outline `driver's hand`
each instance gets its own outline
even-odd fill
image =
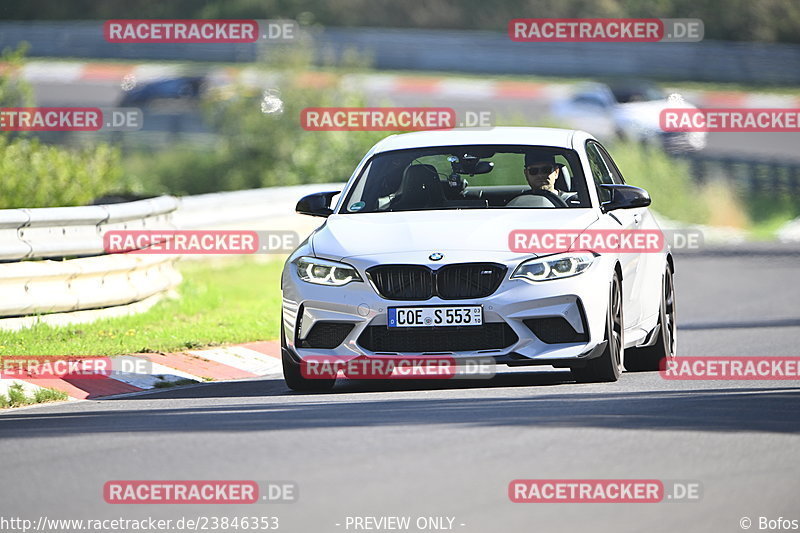
[[[533,183],[533,187],[537,189],[541,189],[549,184],[549,176],[544,175],[546,176],[537,176],[532,179]]]

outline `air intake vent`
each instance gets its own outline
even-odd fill
[[[368,326],[358,339],[359,345],[368,350],[375,352],[417,353],[470,351],[500,349],[506,348],[517,342],[518,338],[508,324],[504,323],[487,323],[481,326],[434,328],[388,328],[384,326]]]
[[[566,319],[562,317],[547,317],[543,318],[526,319],[522,322],[543,342],[549,344],[588,342],[588,333],[578,333]]]
[[[325,322],[321,321],[315,323],[306,338],[299,341],[299,348],[331,349],[339,347],[352,330],[355,324],[342,322]]]

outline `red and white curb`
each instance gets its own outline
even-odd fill
[[[7,394],[9,388],[16,383],[22,383],[23,389],[29,396],[41,388],[50,388],[66,393],[70,400],[96,399],[102,397],[168,387],[173,383],[188,380],[199,382],[254,378],[272,376],[276,378],[282,377],[282,368],[280,358],[280,347],[278,341],[261,341],[232,346],[163,354],[139,354],[115,357],[112,365],[135,370],[130,372],[112,371],[110,375],[97,375],[87,378],[43,379],[0,379],[0,394]],[[118,365],[123,358],[126,364]]]
[[[359,89],[368,93],[387,94],[408,94],[483,100],[504,100],[523,99],[553,102],[568,95],[572,84],[508,80],[481,80],[454,77],[438,78],[429,76],[390,74],[356,74],[340,76],[324,72],[308,72],[301,75],[303,85],[320,87],[340,85]],[[32,60],[21,68],[21,77],[32,82],[86,83],[95,82],[115,83],[129,87],[162,78],[198,73],[197,67],[186,64],[165,63],[128,64]],[[790,94],[723,91],[683,90],[677,88],[669,90],[681,93],[685,99],[701,107],[793,108],[800,107],[800,97]],[[205,74],[216,83],[222,84],[235,82],[263,86],[275,80],[275,75],[247,66],[213,67]]]

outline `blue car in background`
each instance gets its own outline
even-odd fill
[[[161,79],[139,85],[124,93],[120,100],[118,105],[122,107],[145,107],[161,101],[182,101],[187,102],[198,101],[206,89],[206,79],[202,76],[183,76],[180,77]]]

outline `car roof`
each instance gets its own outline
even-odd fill
[[[572,140],[577,130],[554,128],[528,127],[496,127],[494,128],[459,128],[448,130],[425,131],[393,135],[379,142],[374,148],[374,153],[396,150],[425,147],[460,145],[518,145],[547,146],[565,148],[572,148]]]

